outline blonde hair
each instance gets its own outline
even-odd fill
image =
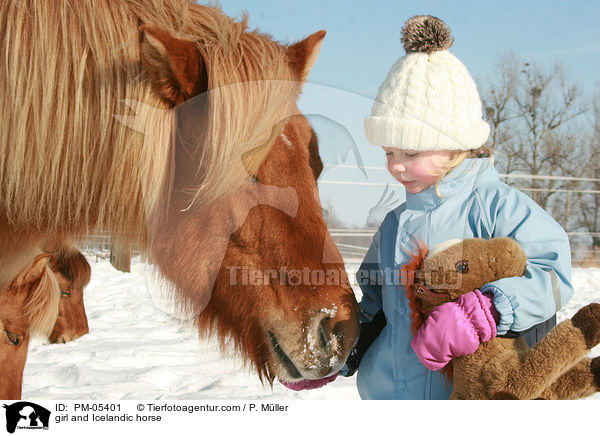
[[[45,338],[49,336],[53,329],[59,312],[60,287],[54,274],[48,265],[44,267],[44,272],[36,288],[31,294],[23,310],[25,316],[30,322],[30,333],[35,336],[39,336]]]
[[[481,158],[488,157],[490,166],[493,161],[492,157],[493,153],[491,149],[487,146],[482,146],[476,149],[463,151],[456,151],[449,161],[443,164],[438,179],[435,184],[436,193],[438,197],[443,198],[439,190],[439,183],[443,178],[445,176],[462,163],[465,159],[472,158]]]
[[[37,2],[24,1],[0,1],[0,64],[4,70],[0,77],[0,204],[12,224],[55,231],[85,233],[95,228],[119,233],[120,238],[143,242],[146,236],[146,219],[163,209],[173,187],[175,122],[174,111],[163,102],[140,61],[138,26],[140,22],[159,26],[177,37],[195,41],[207,66],[210,94],[203,134],[194,145],[204,150],[189,199],[203,206],[249,181],[270,148],[261,144],[271,144],[281,120],[294,113],[299,86],[289,63],[285,47],[256,32],[246,32],[247,17],[236,23],[220,10],[195,4],[190,0],[118,0]],[[119,121],[118,115],[135,120],[135,129]]]

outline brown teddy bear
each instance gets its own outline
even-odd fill
[[[453,359],[444,370],[449,378],[453,378],[453,389],[450,399],[575,399],[584,397],[600,391],[600,357],[593,359],[585,357],[589,350],[600,343],[600,304],[592,303],[579,310],[572,319],[563,321],[552,330],[536,345],[530,350],[522,338],[497,337],[481,344],[475,353]],[[466,239],[439,251],[427,255],[427,248],[422,245],[410,264],[403,266],[402,275],[412,313],[412,329],[414,334],[424,322],[433,307],[458,299],[462,295],[480,288],[486,284],[505,277],[520,276],[525,270],[526,256],[517,242],[510,238],[504,237],[486,240],[477,238]]]

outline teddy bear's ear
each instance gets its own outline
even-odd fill
[[[432,257],[438,253],[439,253],[446,250],[452,246],[455,245],[459,244],[464,241],[460,239],[449,239],[436,245],[430,250],[429,251],[427,255],[431,257]]]
[[[517,276],[521,276],[524,272],[527,258],[521,247],[514,239],[507,237],[488,239],[488,253],[490,261],[490,266],[495,270],[498,277],[500,278]]]

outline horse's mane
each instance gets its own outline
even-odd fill
[[[424,323],[427,317],[418,298],[416,296],[414,288],[416,280],[416,276],[428,254],[428,248],[425,243],[418,241],[416,253],[408,253],[411,260],[402,266],[400,272],[400,283],[405,286],[405,293],[409,304],[411,323],[411,333],[414,335]],[[452,380],[453,374],[452,365],[448,364],[441,370],[447,383]]]
[[[411,332],[413,336],[426,320],[427,316],[423,310],[419,300],[417,299],[414,291],[414,287],[417,273],[420,269],[424,260],[428,253],[428,247],[424,243],[419,241],[417,244],[417,253],[408,253],[410,257],[410,261],[404,264],[400,270],[400,283],[405,286],[405,293],[407,298],[410,311],[411,323]]]
[[[247,19],[235,22],[218,9],[194,4],[187,0],[117,0],[36,2],[26,1],[0,1],[0,64],[4,70],[0,77],[0,200],[11,224],[50,230],[84,232],[96,227],[119,232],[121,238],[144,238],[147,215],[162,207],[172,186],[174,114],[161,100],[140,62],[137,25],[144,23],[162,27],[178,37],[196,41],[207,66],[210,94],[204,137],[197,140],[203,151],[197,184],[190,196],[202,205],[248,179],[240,155],[268,142],[278,121],[290,113],[290,87],[272,85],[268,89],[260,80],[293,81],[284,47],[255,32],[245,32]],[[136,116],[136,130],[117,120],[118,115]],[[247,170],[256,169],[268,151],[262,147]],[[138,103],[137,114],[131,110],[131,101]]]

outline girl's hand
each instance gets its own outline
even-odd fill
[[[483,294],[478,290],[461,295],[458,300],[441,305],[434,308],[425,322],[414,336],[411,345],[419,360],[430,370],[439,370],[449,363],[452,358],[471,354],[476,351],[480,343],[488,341],[496,336],[496,326],[499,316],[493,305],[493,296],[489,294]]]
[[[360,330],[359,339],[351,351],[344,366],[339,374],[345,377],[350,377],[357,371],[363,356],[371,345],[377,338],[387,323],[383,310],[381,310],[373,317],[372,321],[360,324]]]

